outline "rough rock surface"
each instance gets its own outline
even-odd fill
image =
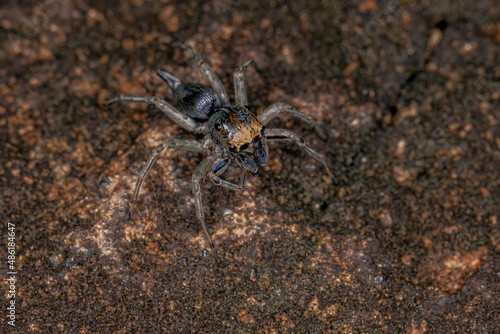
[[[500,6],[498,1],[270,1],[81,1],[47,0],[43,1],[4,1],[0,7],[0,210],[2,244],[6,245],[8,221],[16,225],[16,327],[9,326],[5,315],[0,323],[1,333],[494,333],[500,316],[500,61]],[[237,65],[252,57],[258,65],[247,74],[249,100],[254,110],[278,101],[288,102],[316,119],[329,136],[323,141],[308,126],[286,116],[272,124],[294,130],[325,156],[336,178],[330,178],[317,162],[292,144],[272,144],[269,165],[249,177],[241,194],[214,187],[207,181],[202,191],[208,223],[220,256],[215,263],[194,213],[189,179],[203,155],[164,151],[144,184],[139,201],[131,220],[124,218],[131,201],[137,170],[143,165],[151,149],[166,138],[199,138],[181,129],[155,108],[142,104],[104,105],[105,99],[124,93],[170,96],[167,86],[155,74],[161,67],[187,81],[203,82],[203,77],[187,54],[170,44],[180,39],[191,45],[214,67],[233,99],[232,72]],[[6,261],[7,247],[2,245],[2,310],[7,307]],[[241,170],[234,165],[224,176],[236,180]]]

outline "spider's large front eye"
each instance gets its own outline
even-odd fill
[[[215,125],[215,127],[216,131],[220,132],[223,128],[223,123],[221,122],[217,122]]]
[[[229,146],[228,149],[229,151],[234,152],[238,149],[237,148],[236,146]]]
[[[246,150],[249,146],[249,144],[247,143],[240,146],[240,151],[242,151]]]
[[[260,136],[256,136],[252,141],[254,144],[260,141]]]

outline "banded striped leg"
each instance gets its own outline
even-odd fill
[[[208,133],[206,125],[202,123],[199,123],[187,116],[183,114],[166,101],[161,99],[157,97],[139,96],[133,95],[120,95],[120,96],[107,100],[105,104],[110,105],[119,102],[145,102],[156,106],[163,112],[173,121],[183,128],[189,131],[196,133],[200,133],[204,134]]]
[[[290,141],[295,141],[299,146],[302,149],[317,160],[317,161],[321,162],[324,167],[329,175],[333,177],[333,175],[331,172],[324,159],[324,156],[313,149],[308,145],[298,136],[292,132],[288,130],[284,129],[272,128],[274,129],[265,129],[264,134],[266,141],[281,141],[285,140]]]
[[[234,77],[235,97],[237,106],[247,106],[248,102],[245,85],[245,72],[246,68],[252,65],[255,66],[255,62],[253,60],[249,60],[242,65],[236,68],[233,77]]]
[[[326,138],[323,131],[318,125],[314,119],[307,115],[303,113],[298,111],[292,106],[281,102],[278,102],[271,105],[264,110],[257,118],[265,125],[273,119],[277,117],[280,112],[285,111],[307,123],[313,126],[321,138]]]
[[[139,176],[135,186],[133,201],[132,205],[127,215],[129,219],[133,209],[137,202],[138,196],[142,183],[149,173],[151,169],[158,157],[165,148],[168,148],[178,150],[197,152],[204,150],[202,146],[198,141],[187,139],[183,140],[179,139],[168,139],[162,143],[154,148],[149,157],[147,161],[145,166],[138,172]]]
[[[174,46],[179,46],[187,52],[194,58],[205,77],[208,79],[212,87],[220,97],[223,106],[229,106],[229,97],[221,81],[212,69],[209,64],[206,63],[201,57],[197,55],[191,47],[183,43],[173,43]]]

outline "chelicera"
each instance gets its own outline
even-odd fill
[[[283,140],[296,142],[299,146],[323,165],[327,172],[331,174],[322,155],[315,151],[294,133],[286,129],[266,128],[267,124],[281,112],[287,112],[310,124],[321,134],[321,130],[313,119],[289,105],[281,102],[272,104],[257,116],[247,108],[248,103],[244,81],[244,73],[248,66],[254,65],[253,59],[236,68],[234,74],[235,104],[230,104],[229,97],[218,76],[213,72],[212,68],[187,45],[179,43],[179,45],[193,57],[211,86],[184,82],[165,70],[161,70],[158,74],[174,92],[174,106],[162,99],[155,97],[123,95],[109,100],[105,103],[109,105],[119,102],[144,102],[155,105],[181,127],[188,131],[204,135],[201,141],[189,139],[168,139],[154,148],[145,165],[140,171],[136,184],[132,204],[127,215],[129,218],[136,204],[141,185],[164,148],[196,152],[211,150],[213,154],[203,159],[192,176],[192,188],[195,199],[196,215],[213,250],[214,246],[206,226],[201,197],[201,183],[206,176],[216,185],[238,191],[243,189],[246,173],[242,175],[241,183],[237,184],[224,180],[220,176],[228,167],[233,160],[246,171],[256,173],[260,166],[266,165],[269,153],[267,142]]]

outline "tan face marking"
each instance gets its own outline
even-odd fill
[[[244,124],[238,121],[233,121],[239,131],[233,131],[228,137],[228,146],[236,147],[236,152],[239,152],[241,146],[248,143],[249,145],[254,139],[254,138],[260,135],[263,125],[260,121],[255,118],[256,117],[250,116],[251,122]]]
[[[239,152],[249,146],[256,137],[260,136],[263,128],[263,124],[247,109],[243,107],[230,107],[226,108],[222,108],[218,119],[214,120],[213,127],[219,136],[213,138],[215,141],[224,146],[232,152]]]

